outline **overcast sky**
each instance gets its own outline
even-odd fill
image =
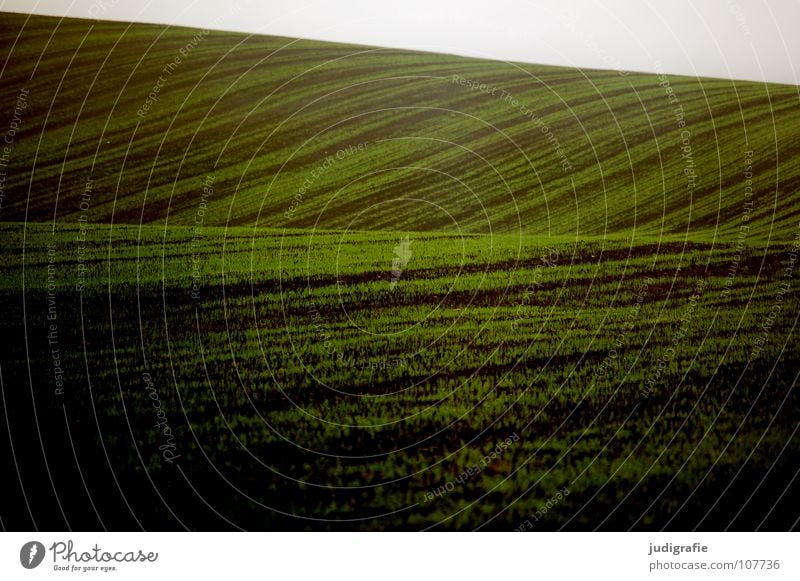
[[[281,0],[54,0],[0,0],[0,10],[88,18],[161,23],[433,51],[535,63],[645,71],[663,68],[664,72],[800,84],[800,0],[402,0],[394,3],[383,0],[337,0],[331,1]]]

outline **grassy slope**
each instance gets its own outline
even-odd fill
[[[2,74],[2,116],[8,118],[20,87],[30,88],[30,105],[14,144],[1,219],[0,302],[8,336],[0,373],[24,484],[35,489],[34,510],[39,528],[99,528],[93,507],[111,528],[427,528],[515,528],[567,485],[570,499],[550,510],[536,528],[756,528],[789,528],[797,516],[789,501],[773,506],[796,471],[797,288],[794,276],[759,357],[748,358],[775,304],[798,228],[797,88],[670,77],[688,118],[699,185],[689,201],[674,110],[654,76],[492,63],[473,59],[220,33],[208,36],[167,80],[148,116],[135,115],[162,70],[198,31],[32,18],[14,49],[10,49],[25,17],[5,15],[1,32],[8,62]],[[542,131],[508,102],[451,83],[454,74],[494,85],[536,109],[567,152],[574,171],[566,175]],[[162,462],[142,374],[151,374],[183,455],[177,469]],[[425,499],[514,432],[521,440],[484,470],[434,502]],[[329,154],[360,141],[369,145],[323,173],[288,220],[283,216],[298,188]],[[54,299],[66,385],[64,396],[55,395],[47,317]],[[750,148],[756,173],[752,231],[737,239],[744,203],[744,152]],[[402,235],[394,231],[413,231],[413,256],[394,290],[389,285],[395,247]],[[80,254],[79,205],[89,174],[93,177],[85,254]],[[3,510],[3,521],[19,528],[29,523],[22,500]],[[684,331],[680,328],[696,282],[708,283]],[[45,461],[63,498],[63,516],[43,476]],[[639,391],[674,347],[648,398]],[[202,200],[202,176],[216,175],[213,194]],[[635,293],[648,275],[653,281],[639,309]],[[201,298],[190,295],[196,268]],[[325,335],[344,359],[329,356]],[[386,202],[396,196],[431,202]]]
[[[4,57],[2,117],[8,119],[19,89],[29,88],[31,104],[14,147],[2,220],[76,220],[87,176],[94,178],[90,221],[192,223],[197,213],[201,177],[211,173],[218,178],[205,223],[242,225],[405,230],[427,231],[460,228],[470,232],[513,231],[550,235],[601,234],[633,229],[652,233],[719,230],[732,237],[744,202],[744,151],[755,151],[755,225],[760,235],[790,231],[798,219],[800,164],[790,162],[800,151],[800,112],[797,87],[682,77],[668,78],[686,117],[697,181],[690,196],[675,111],[657,76],[502,63],[450,56],[218,32],[203,35],[196,30],[34,17],[4,14],[0,28]],[[285,217],[293,196],[327,156],[357,143],[367,143],[365,150],[337,162],[315,180],[290,218]],[[520,112],[521,103],[534,111],[557,140],[572,169],[567,172],[540,125]],[[451,82],[454,74],[497,89],[494,97]],[[165,80],[146,117],[137,115],[161,75]],[[162,71],[195,37],[196,46],[170,74]],[[503,90],[519,101],[516,106],[501,99]]]

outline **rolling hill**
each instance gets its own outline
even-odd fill
[[[800,289],[796,280],[800,247],[800,114],[798,87],[661,75],[572,69],[214,31],[3,14],[0,119],[0,309],[4,338],[0,367],[0,456],[9,483],[0,514],[3,530],[49,530],[790,530],[797,527]]]
[[[85,212],[90,222],[193,224],[196,220],[207,175],[214,179],[213,193],[206,192],[202,214],[205,225],[326,228],[333,229],[493,232],[578,236],[634,231],[651,234],[701,232],[734,238],[747,201],[751,236],[791,231],[800,216],[800,163],[786,163],[800,154],[800,112],[798,87],[725,80],[561,68],[292,39],[170,27],[3,14],[0,30],[3,45],[2,120],[20,119],[9,157],[0,221],[75,221]]]

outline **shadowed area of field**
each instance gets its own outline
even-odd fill
[[[570,494],[538,520],[535,528],[788,528],[796,517],[779,497],[796,471],[797,290],[782,290],[794,248],[663,241],[631,246],[622,239],[581,243],[530,238],[408,234],[414,253],[396,284],[392,285],[392,246],[406,236],[362,233],[341,242],[344,232],[288,233],[208,228],[199,242],[190,228],[93,228],[82,260],[70,261],[76,230],[28,225],[24,274],[21,257],[4,270],[3,304],[21,305],[23,283],[27,319],[18,308],[6,319],[7,331],[28,341],[6,346],[3,379],[17,447],[31,445],[38,420],[53,477],[71,526],[97,527],[99,522],[87,508],[90,493],[108,527],[136,527],[122,498],[147,528],[276,528],[341,529],[519,527],[565,486]],[[64,388],[56,389],[49,336],[54,311]],[[154,425],[153,392],[170,428],[170,441]],[[18,458],[28,478],[42,458]],[[80,263],[88,264],[79,294],[74,286]],[[51,498],[50,527],[64,526]],[[508,437],[516,440],[483,465],[484,460]],[[84,472],[86,491],[76,484],[76,460]],[[179,458],[163,457],[159,447],[172,444]],[[778,296],[786,308],[773,317]]]

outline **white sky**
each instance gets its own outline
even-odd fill
[[[654,72],[659,67],[671,73],[800,84],[800,0],[448,0],[399,0],[345,0],[323,1],[291,0],[73,0],[0,0],[0,11],[29,12],[52,15],[143,22],[151,22],[443,52],[525,62]]]

